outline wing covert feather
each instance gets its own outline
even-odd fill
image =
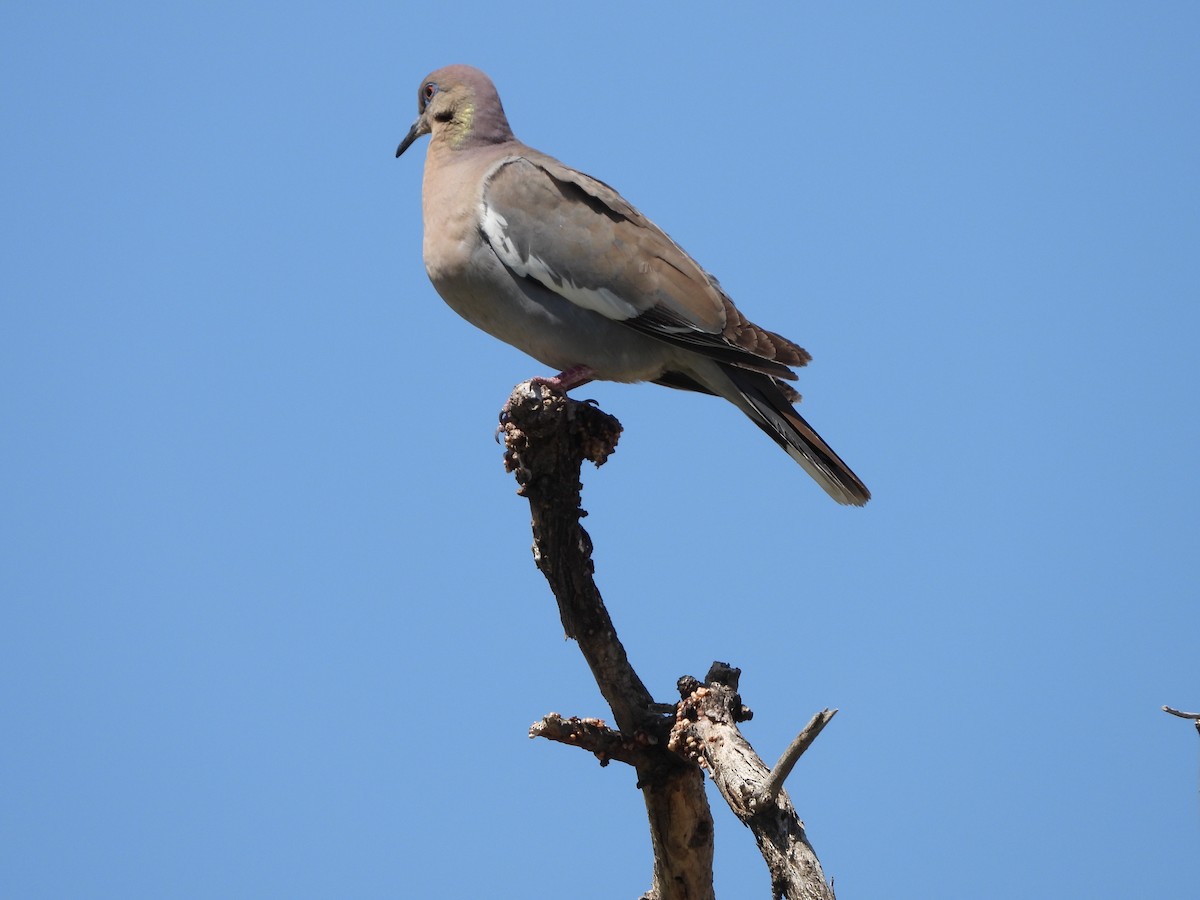
[[[750,323],[736,308],[717,282],[661,230],[606,184],[539,155],[511,157],[498,164],[486,178],[482,198],[483,234],[503,263],[520,276],[530,277],[575,303],[655,337],[740,366],[794,379],[787,365],[805,365],[810,355],[789,340]]]

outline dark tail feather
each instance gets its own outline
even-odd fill
[[[722,369],[732,382],[743,402],[738,404],[753,422],[765,432],[805,469],[834,500],[845,505],[863,506],[870,498],[870,492],[863,483],[792,406],[782,390],[771,376],[722,364]]]

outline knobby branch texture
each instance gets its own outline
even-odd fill
[[[540,384],[518,384],[501,415],[506,468],[513,473],[531,508],[535,560],[556,597],[564,632],[577,642],[615,719],[616,730],[599,719],[548,715],[530,729],[530,735],[570,744],[592,752],[606,766],[612,759],[634,766],[646,805],[654,854],[653,884],[642,900],[709,900],[713,895],[713,823],[702,780],[706,770],[736,814],[752,829],[770,873],[775,898],[834,898],[781,782],[801,751],[790,750],[772,775],[738,730],[736,723],[750,717],[735,690],[738,670],[716,663],[703,684],[693,678],[680,679],[681,703],[657,705],[630,663],[595,584],[591,539],[581,525],[581,470],[584,459],[601,466],[614,451],[622,426],[590,402],[575,401]],[[833,714],[827,710],[817,728],[818,732]]]
[[[733,685],[712,678],[707,685],[687,676],[678,683],[682,700],[668,747],[690,758],[709,773],[729,807],[752,832],[770,873],[774,896],[808,900],[831,900],[835,897],[787,793],[773,784],[772,773],[736,726],[753,715],[742,704],[735,678]],[[793,764],[786,753],[779,766]],[[833,716],[828,710],[824,722]]]

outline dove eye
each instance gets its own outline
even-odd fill
[[[435,95],[438,91],[438,87],[436,83],[425,83],[421,91],[422,108],[427,103],[432,100]]]

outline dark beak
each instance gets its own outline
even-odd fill
[[[407,134],[400,143],[396,151],[396,157],[399,158],[414,142],[418,138],[430,132],[430,130],[423,114],[415,121]]]

